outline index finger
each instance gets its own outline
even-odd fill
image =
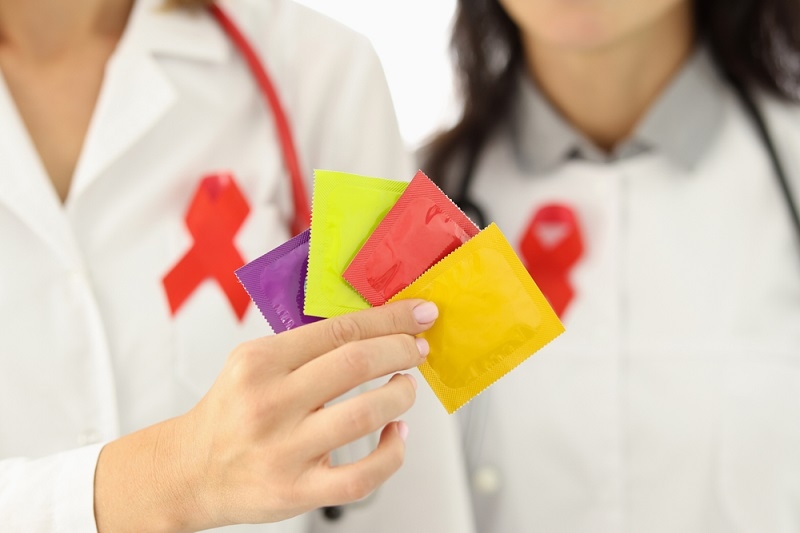
[[[434,303],[418,299],[404,300],[310,324],[269,337],[263,338],[260,342],[269,343],[268,350],[281,359],[281,365],[291,371],[296,369],[313,359],[348,343],[370,338],[402,333],[416,335],[429,329],[438,316],[438,309]]]

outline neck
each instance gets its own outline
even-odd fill
[[[134,0],[15,0],[0,0],[0,46],[12,49],[17,53],[39,60],[47,60],[60,57],[65,51],[97,38],[118,40],[122,34]]]
[[[568,121],[601,148],[609,151],[631,134],[637,124],[690,54],[693,41],[692,29],[693,25],[690,3],[686,2],[645,29],[607,46],[589,50],[566,49],[546,45],[527,36],[523,37],[529,72],[533,75],[539,88],[558,109]]]

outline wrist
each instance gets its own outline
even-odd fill
[[[95,478],[95,515],[99,533],[114,532],[128,532],[179,533],[202,530],[210,526],[205,509],[199,504],[198,491],[201,479],[192,452],[190,414],[159,423],[105,445],[99,456]]]
[[[206,480],[205,469],[205,459],[198,451],[205,448],[199,445],[195,411],[193,410],[184,415],[168,420],[162,432],[158,447],[154,454],[153,458],[161,463],[156,473],[161,472],[163,476],[162,484],[163,498],[169,510],[166,517],[168,524],[175,529],[168,530],[181,532],[197,531],[217,526],[212,519],[209,512],[204,484]]]

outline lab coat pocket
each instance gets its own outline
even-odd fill
[[[198,399],[210,388],[223,366],[228,354],[240,343],[272,333],[267,323],[249,299],[233,273],[237,265],[224,270],[229,279],[223,284],[210,275],[195,287],[192,293],[174,315],[173,321],[176,377],[181,384],[192,392]],[[270,203],[264,203],[250,206],[250,212],[233,239],[233,244],[245,264],[289,239],[286,223],[278,207]],[[185,234],[176,239],[176,257],[181,257],[192,247]],[[244,297],[244,307],[238,298]],[[231,294],[232,290],[239,291],[236,295]],[[224,287],[232,281],[232,287]]]
[[[733,358],[725,365],[723,423],[720,462],[721,503],[731,531],[759,533],[767,531],[775,533],[800,531],[800,353],[791,353],[785,348],[774,350],[767,348],[757,353],[750,353]]]

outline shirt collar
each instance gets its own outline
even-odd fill
[[[220,26],[207,10],[202,9],[194,11],[176,8],[170,9],[163,8],[164,0],[137,0],[133,8],[124,40],[132,41],[137,46],[150,51],[156,55],[167,56],[217,63],[225,62],[231,55],[231,43]]]
[[[699,46],[637,126],[632,137],[621,143],[610,155],[601,150],[568,123],[537,89],[528,75],[521,75],[516,117],[512,123],[515,150],[521,167],[535,173],[549,171],[571,157],[600,162],[607,162],[628,158],[646,151],[657,151],[684,168],[691,169],[700,161],[721,126],[724,114],[722,99],[724,85],[707,50]]]

